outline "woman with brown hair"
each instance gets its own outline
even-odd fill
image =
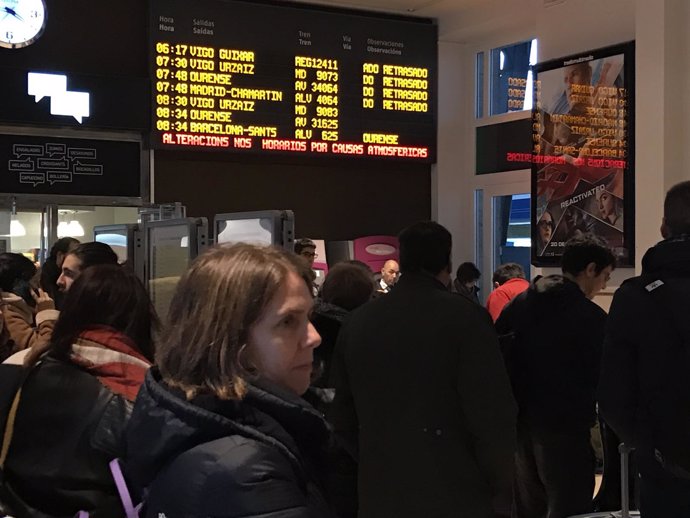
[[[0,258],[0,361],[4,361],[13,354],[34,347],[45,348],[50,340],[53,329],[59,313],[55,308],[53,301],[47,293],[40,289],[36,290],[32,285],[32,281],[36,274],[36,268],[32,261],[21,254],[15,253],[1,253]],[[21,363],[21,358],[16,361]],[[17,356],[23,357],[23,353]]]
[[[309,387],[314,351],[321,339],[308,319],[313,306],[307,265],[296,256],[274,248],[241,244],[211,249],[197,258],[178,284],[168,315],[169,326],[155,355],[158,368],[150,370],[136,404],[127,435],[127,472],[135,489],[140,492],[147,487],[146,516],[205,516],[281,518],[328,517],[332,515],[323,493],[326,450],[330,436],[322,416],[299,397]]]
[[[153,335],[158,321],[142,284],[131,271],[116,265],[99,265],[85,269],[68,292],[48,349],[40,357],[38,347],[32,350],[26,361],[30,370],[21,388],[14,420],[8,419],[0,465],[4,462],[0,498],[4,511],[16,516],[74,516],[80,509],[89,512],[92,517],[121,517],[124,513],[109,467],[109,461],[124,454],[124,430],[137,394],[153,356]]]

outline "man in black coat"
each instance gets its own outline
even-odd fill
[[[594,486],[594,456],[590,441],[590,429],[596,422],[596,393],[606,316],[604,310],[590,300],[604,287],[615,264],[614,256],[600,239],[589,234],[567,241],[562,260],[562,274],[543,277],[507,305],[496,322],[519,410],[514,512],[514,518],[562,518],[591,511]]]
[[[645,518],[687,518],[690,514],[690,181],[673,186],[666,195],[661,233],[665,239],[647,251],[642,261],[642,276],[627,280],[616,293],[611,308],[606,335],[599,392],[600,409],[605,419],[625,443],[636,448],[636,458],[640,474],[641,510]]]
[[[443,226],[432,222],[421,222],[406,229],[399,235],[401,277],[393,291],[357,309],[342,328],[336,347],[333,373],[336,395],[330,416],[337,434],[358,460],[359,518],[449,518],[453,517],[492,518],[496,510],[507,512],[510,496],[515,440],[515,407],[496,337],[485,309],[449,291],[450,275],[451,235]]]

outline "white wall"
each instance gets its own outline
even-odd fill
[[[473,260],[474,254],[473,227],[473,208],[472,197],[467,194],[472,191],[473,151],[471,133],[466,121],[472,118],[471,103],[468,111],[467,89],[472,87],[473,76],[468,74],[457,64],[465,62],[468,58],[466,45],[440,42],[439,47],[439,100],[438,123],[438,161],[432,172],[432,192],[440,193],[432,199],[432,212],[433,218],[448,228],[454,238],[453,257],[453,264],[457,265],[465,261]]]
[[[543,2],[535,2],[536,35],[539,39],[539,62],[546,61],[570,54],[578,53],[635,39],[635,0],[567,0],[563,3],[544,8]],[[646,0],[650,4],[659,4],[654,0]]]

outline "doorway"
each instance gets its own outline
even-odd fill
[[[476,263],[482,273],[480,284],[480,299],[483,303],[492,289],[492,273],[502,264],[510,262],[520,264],[523,268],[528,281],[532,276],[530,261],[531,253],[531,230],[529,186],[521,183],[491,186],[485,186],[475,191],[476,253]]]

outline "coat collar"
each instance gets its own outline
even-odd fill
[[[426,272],[404,272],[396,284],[396,289],[390,293],[393,293],[401,288],[407,288],[405,289],[425,287],[431,289],[436,289],[444,291],[449,291],[448,287],[431,274]]]
[[[137,478],[135,482],[145,488],[165,464],[178,455],[198,445],[232,435],[240,435],[274,447],[283,453],[298,472],[306,473],[301,451],[324,447],[330,435],[328,426],[320,414],[302,399],[267,382],[257,382],[248,386],[248,392],[243,400],[220,400],[214,396],[199,396],[190,402],[185,399],[181,391],[168,388],[161,379],[157,369],[153,368],[148,372],[138,397],[128,431],[128,458]]]
[[[685,276],[690,275],[690,235],[684,235],[662,241],[647,251],[642,260],[642,270],[643,274],[667,273]]]

